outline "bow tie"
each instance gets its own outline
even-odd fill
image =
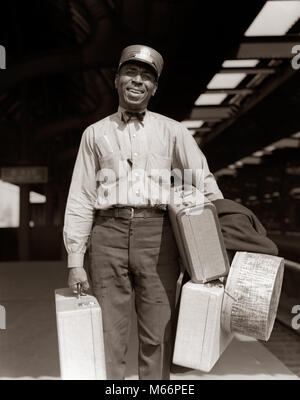
[[[127,123],[132,119],[137,119],[138,121],[143,122],[144,116],[145,116],[145,112],[139,112],[141,113],[136,112],[124,111],[122,114],[122,118],[125,123]]]

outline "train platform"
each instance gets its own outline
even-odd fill
[[[5,330],[0,330],[0,380],[17,379],[50,379],[59,380],[60,375],[54,296],[54,289],[66,286],[67,278],[67,271],[65,262],[2,262],[0,266],[0,304],[5,307],[7,315],[7,325]],[[172,380],[287,380],[295,380],[300,379],[284,362],[280,360],[262,343],[250,338],[242,336],[236,336],[210,373],[203,373],[174,366],[174,371],[171,376]],[[127,380],[137,379],[137,340],[134,320],[127,360]],[[300,349],[300,336],[297,345],[299,346],[292,351],[296,354]]]

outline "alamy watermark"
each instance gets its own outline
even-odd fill
[[[294,305],[291,311],[292,314],[296,314],[292,319],[291,324],[292,328],[296,330],[300,329],[300,305]]]
[[[300,44],[298,45],[293,46],[292,50],[292,54],[296,54],[292,59],[291,63],[294,70],[299,70],[300,68]]]
[[[6,329],[6,311],[4,307],[0,305],[0,329]]]
[[[6,69],[6,50],[4,46],[0,45],[0,69]]]
[[[202,205],[207,201],[204,196],[204,179],[204,170],[200,169],[195,170],[185,169],[183,172],[178,169],[169,170],[169,169],[154,169],[147,170],[135,168],[128,171],[122,159],[114,168],[103,168],[98,171],[96,178],[98,185],[98,200],[101,205],[118,204],[143,204],[149,200],[155,204],[167,204],[172,203],[176,205]]]

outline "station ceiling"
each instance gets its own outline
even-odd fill
[[[46,0],[29,0],[25,2],[13,0],[0,4],[0,44],[6,48],[6,69],[0,70],[0,167],[30,165],[46,165],[49,169],[49,179],[59,185],[68,186],[82,132],[90,124],[115,111],[117,106],[117,98],[113,83],[120,52],[127,45],[137,43],[145,44],[155,48],[164,56],[165,65],[157,94],[149,108],[180,121],[202,121],[193,131],[194,137],[207,156],[211,169],[215,171],[283,137],[289,136],[300,129],[300,87],[299,70],[291,68],[292,49],[299,43],[300,25],[296,20],[286,34],[278,36],[245,36],[245,32],[265,5],[266,1],[239,1],[213,2],[194,0]],[[213,88],[208,85],[218,73],[243,74],[243,79],[233,88]],[[224,60],[243,60],[258,59],[254,67],[227,67]],[[199,101],[199,94],[223,95],[224,100],[216,104],[208,105]]]

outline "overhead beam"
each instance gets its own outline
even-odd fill
[[[198,107],[194,107],[191,112],[189,118],[190,119],[194,120],[192,119],[198,120],[198,119],[206,121],[226,119],[232,117],[235,113],[235,112],[232,107],[228,106],[200,106]]]
[[[294,56],[293,51],[293,47],[300,44],[300,40],[299,36],[295,35],[286,35],[288,36],[270,37],[260,37],[244,38],[242,43],[240,44],[235,56],[238,59],[269,59],[286,58],[290,59]]]
[[[254,93],[255,91],[255,89],[247,88],[241,88],[239,89],[207,89],[204,94],[216,94],[220,93],[232,95],[250,95]]]
[[[274,143],[274,147],[278,148],[276,149],[283,148],[299,148],[300,146],[300,139],[296,138],[285,138],[278,141],[279,142]]]
[[[260,157],[248,156],[244,158],[240,160],[240,161],[244,163],[244,164],[257,165],[261,164],[261,159]]]
[[[90,113],[83,115],[70,116],[63,119],[54,120],[40,127],[36,128],[36,137],[35,135],[36,145],[52,139],[53,137],[61,135],[68,132],[77,130],[83,132],[86,127],[110,114],[114,106],[113,93],[108,90],[108,88],[103,89],[102,96],[102,100],[103,100],[97,109]]]
[[[195,132],[196,130],[195,134],[202,133],[204,133],[211,132],[212,128],[208,127],[201,127],[203,128],[195,129]]]
[[[269,95],[262,98],[254,104],[248,105],[247,110],[242,117],[232,121],[230,126],[220,135],[216,136],[214,131],[210,134],[204,136],[201,144],[201,148],[210,162],[210,167],[212,172],[223,168],[237,160],[247,157],[257,151],[268,146],[277,141],[293,134],[299,130],[299,124],[300,120],[298,94],[300,89],[300,71],[292,73],[290,72],[284,77],[291,76],[283,82],[283,75],[280,81],[282,84],[278,87],[279,82],[277,81],[277,88],[273,87],[272,93],[268,92],[269,86],[262,88],[263,93],[267,92]],[[207,137],[211,137],[209,142]],[[210,140],[213,136],[215,140]]]
[[[272,92],[293,76],[298,71],[294,71],[290,65],[288,65],[283,68],[280,68],[276,76],[269,82],[265,84],[257,90],[255,90],[255,94],[247,99],[244,104],[240,107],[238,111],[234,116],[234,118],[229,118],[225,120],[220,124],[209,134],[205,136],[205,144],[214,139],[224,131],[228,129],[235,121],[243,115],[247,114],[254,106],[260,102]]]
[[[226,74],[238,73],[251,74],[266,74],[264,75],[274,74],[276,73],[276,69],[274,68],[254,68],[256,67],[250,68],[245,68],[239,67],[241,68],[222,68],[219,72],[219,73]]]
[[[41,55],[15,65],[8,65],[6,70],[1,71],[0,78],[0,89],[3,91],[29,80],[73,70],[98,66],[107,67],[118,64],[116,56],[120,49],[120,45],[114,33],[114,24],[110,17],[110,15],[101,3],[94,0],[86,3],[90,5],[90,15],[92,19],[92,25],[94,29],[90,39],[81,46],[76,47],[68,51],[59,51]],[[95,5],[99,8],[96,14],[93,10]]]
[[[223,168],[225,169],[221,169],[214,173],[215,178],[216,177],[220,177],[225,175],[234,176],[236,175],[236,171],[235,169]]]

